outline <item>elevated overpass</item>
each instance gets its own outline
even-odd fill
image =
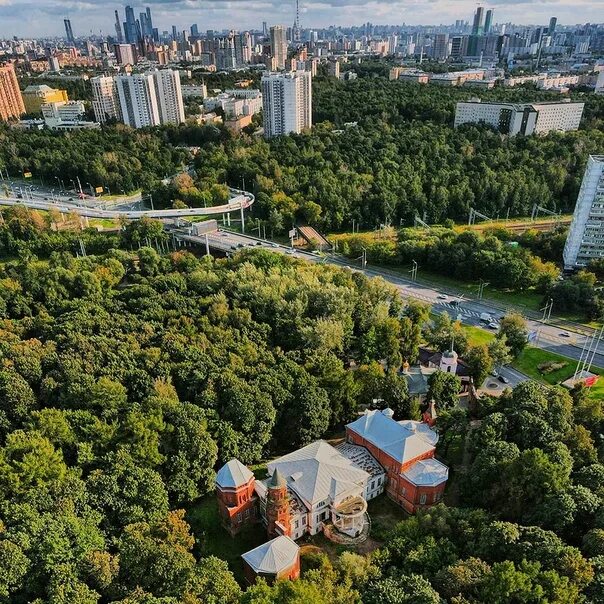
[[[121,219],[136,220],[144,217],[160,219],[169,218],[177,218],[205,216],[215,216],[240,211],[243,225],[244,217],[244,210],[249,209],[255,201],[254,195],[241,190],[231,189],[231,199],[224,205],[202,208],[167,209],[161,210],[130,210],[124,209],[120,210],[86,206],[68,202],[39,199],[23,199],[15,197],[0,195],[0,205],[7,206],[23,205],[29,208],[47,211],[52,210],[57,210],[62,213],[73,212],[83,217],[107,219]]]

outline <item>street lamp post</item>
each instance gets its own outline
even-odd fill
[[[415,281],[417,280],[418,264],[415,260],[412,260],[413,266],[411,272],[410,270],[412,280]]]
[[[478,297],[481,301],[483,298],[484,288],[490,284],[487,282],[483,282],[481,281],[479,288],[478,295]]]

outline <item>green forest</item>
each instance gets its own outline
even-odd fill
[[[250,465],[335,432],[376,396],[394,409],[397,419],[417,417],[418,410],[397,370],[404,358],[413,360],[423,339],[442,350],[455,327],[443,317],[429,327],[427,307],[403,302],[395,289],[384,282],[335,267],[314,265],[261,250],[243,252],[230,259],[201,258],[170,246],[160,223],[142,219],[111,235],[87,231],[57,231],[38,213],[18,207],[2,211],[0,282],[0,601],[21,604],[375,604],[560,603],[604,602],[604,456],[602,403],[580,389],[571,392],[534,383],[524,384],[497,400],[487,397],[468,412],[451,405],[446,383],[430,383],[441,407],[439,456],[453,465],[461,443],[467,443],[467,472],[454,472],[455,492],[449,504],[374,531],[382,545],[368,555],[347,551],[304,555],[302,579],[268,586],[262,581],[246,589],[226,561],[208,553],[217,546],[195,528],[194,509],[213,495],[214,471],[234,455]],[[80,239],[88,255],[73,253]]]
[[[209,202],[207,193],[218,184],[240,187],[244,184],[258,196],[253,214],[276,232],[284,232],[294,223],[309,223],[327,231],[350,230],[353,220],[363,228],[373,228],[381,224],[411,225],[416,214],[433,224],[448,219],[465,222],[471,207],[491,217],[530,215],[534,203],[557,211],[572,212],[589,153],[600,153],[604,144],[603,98],[577,92],[572,99],[587,103],[580,131],[510,139],[487,127],[469,126],[453,129],[455,102],[477,95],[474,91],[391,81],[367,69],[357,81],[343,82],[324,77],[316,78],[313,87],[314,128],[311,132],[266,141],[250,132],[235,138],[223,127],[188,124],[137,131],[121,126],[106,126],[100,131],[63,133],[21,131],[7,128],[0,130],[0,162],[14,177],[29,169],[36,177],[54,183],[56,178],[76,179],[109,188],[113,193],[141,188],[153,194],[158,206],[171,206],[176,200],[195,207]],[[559,99],[555,94],[527,88],[480,91],[483,100],[531,101]],[[192,184],[163,183],[192,161],[197,172]],[[194,160],[184,147],[200,147]]]

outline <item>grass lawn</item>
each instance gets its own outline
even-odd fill
[[[206,497],[190,508],[187,514],[187,520],[191,526],[196,542],[195,548],[198,555],[205,556],[214,555],[226,561],[239,582],[243,584],[243,565],[240,555],[258,546],[267,541],[266,531],[261,523],[246,527],[240,533],[233,537],[222,527],[216,499],[213,494]]]
[[[469,344],[472,346],[478,346],[487,345],[495,338],[495,334],[486,330],[477,327],[469,326],[464,326],[463,328],[468,337]]]
[[[522,353],[519,358],[512,363],[513,367],[532,378],[538,381],[544,382],[553,385],[565,381],[573,376],[578,364],[577,361],[568,358],[551,352],[528,346]],[[539,370],[539,366],[546,362],[563,363],[567,364],[563,367],[550,373],[543,373]],[[591,388],[590,394],[592,398],[604,398],[604,379],[600,379],[595,386]],[[604,370],[592,368],[592,372],[600,375],[604,375]]]

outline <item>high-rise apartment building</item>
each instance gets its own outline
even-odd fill
[[[69,45],[74,46],[75,46],[75,39],[72,28],[71,23],[69,19],[64,19],[64,23],[66,35],[66,38]]]
[[[122,113],[123,122],[132,127],[137,128],[160,125],[160,114],[157,99],[154,78],[152,74],[135,74],[133,75],[121,75],[116,77],[117,90]]]
[[[114,52],[118,65],[135,65],[137,62],[137,55],[136,48],[134,44],[127,43],[125,44],[118,44],[114,45]]]
[[[271,55],[275,59],[276,69],[285,69],[287,57],[287,47],[286,27],[279,25],[270,27]]]
[[[572,222],[563,255],[565,268],[570,270],[587,266],[592,260],[604,258],[604,156],[590,156],[579,193]]]
[[[312,77],[310,72],[302,71],[283,73],[265,73],[262,78],[263,107],[264,115],[264,134],[266,138],[292,133],[298,133],[312,126]]]
[[[138,128],[163,124],[179,124],[185,121],[184,107],[179,72],[171,70],[160,70],[156,69],[142,74],[95,77],[91,79],[93,90],[93,107],[97,121],[104,123],[109,119],[116,119],[134,128]]]
[[[156,70],[148,72],[153,76],[161,124],[179,124],[185,121],[184,107],[181,89],[180,76],[180,72],[173,70]]]
[[[434,41],[433,45],[432,54],[433,58],[437,60],[446,60],[450,53],[449,40],[449,34],[444,33],[434,35]]]
[[[25,107],[14,68],[11,62],[6,64],[0,64],[0,120],[5,121],[11,119],[18,118],[25,113]]]
[[[117,89],[117,85],[114,77],[106,76],[97,76],[90,79],[93,92],[93,99],[92,104],[95,116],[95,120],[100,123],[104,123],[111,118],[121,122],[122,118]]]

